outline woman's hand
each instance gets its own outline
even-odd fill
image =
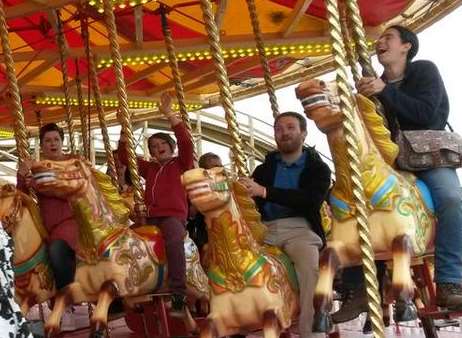
[[[373,77],[363,77],[356,83],[356,87],[359,93],[367,97],[369,97],[382,92],[386,85],[384,81],[382,79]]]

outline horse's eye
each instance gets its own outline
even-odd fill
[[[47,162],[49,163],[46,164],[47,168],[51,168],[52,164],[51,166],[51,163]]]

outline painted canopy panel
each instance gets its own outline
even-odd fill
[[[81,25],[88,23],[90,46],[97,57],[99,82],[108,110],[114,110],[117,95],[108,38],[103,15],[97,6],[81,6],[78,0],[49,0],[45,3],[34,0],[3,0],[9,28],[9,37],[28,125],[36,125],[38,110],[45,121],[62,119],[65,113],[62,106],[63,90],[63,80],[59,49],[56,42],[57,28],[56,17],[61,19],[66,42],[68,76],[72,100],[76,99],[76,74],[80,74],[84,94],[88,96],[88,62],[81,31]],[[214,69],[207,42],[207,37],[199,0],[138,0],[115,7],[116,20],[129,98],[139,106],[147,107],[158,98],[162,91],[175,89],[168,65],[161,27],[160,12],[161,5],[166,9],[188,102],[200,105],[213,105],[219,102]],[[304,76],[330,70],[328,66],[322,66],[331,52],[324,0],[255,0],[262,32],[272,72],[277,86],[283,86]],[[221,35],[225,60],[233,90],[236,95],[249,96],[265,90],[261,85],[263,75],[255,48],[255,43],[245,0],[212,0]],[[450,1],[439,1],[436,6],[425,0],[358,0],[368,37],[372,42],[389,22],[400,22],[421,29],[446,13],[459,6],[462,0]],[[7,87],[4,63],[0,63],[0,126],[11,126],[12,118],[4,95]]]

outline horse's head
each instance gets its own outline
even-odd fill
[[[336,101],[336,97],[332,90],[333,88],[328,88],[327,84],[323,81],[315,79],[302,82],[295,90],[296,95],[303,105],[306,116],[314,121],[319,129],[323,132],[326,133],[341,127],[343,116]]]
[[[40,193],[65,198],[78,194],[86,190],[91,174],[90,166],[86,161],[81,159],[74,158],[71,159],[60,161],[45,160],[33,163],[31,169],[34,179],[34,186]]]
[[[204,169],[193,169],[184,173],[182,177],[182,181],[189,198],[191,202],[201,213],[205,214],[208,212],[213,211],[225,206],[229,202],[231,195],[230,189],[225,171],[225,169],[216,167],[208,170]]]

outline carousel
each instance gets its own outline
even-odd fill
[[[26,193],[5,182],[0,188],[0,234],[2,249],[2,291],[10,301],[1,304],[16,325],[14,337],[29,337],[25,318],[32,307],[39,307],[43,334],[49,337],[141,337],[259,335],[266,337],[291,336],[298,307],[296,289],[291,283],[291,272],[280,249],[262,246],[263,225],[253,202],[235,178],[249,175],[256,165],[275,144],[257,112],[236,112],[233,102],[267,92],[273,117],[280,113],[275,90],[298,83],[297,96],[301,101],[326,91],[318,81],[306,81],[331,71],[336,71],[336,93],[343,118],[343,140],[326,132],[328,141],[342,145],[331,149],[336,175],[349,178],[338,180],[331,191],[350,205],[349,213],[327,204],[323,205],[323,224],[334,242],[338,227],[345,226],[359,234],[359,241],[341,244],[359,248],[358,255],[365,274],[369,312],[364,328],[376,337],[388,336],[390,302],[381,301],[373,256],[393,261],[389,268],[405,282],[391,282],[409,307],[401,319],[418,321],[425,337],[439,337],[435,320],[450,321],[462,315],[437,308],[433,275],[432,237],[435,217],[424,207],[413,183],[403,182],[401,190],[394,192],[412,200],[411,209],[424,221],[412,225],[416,230],[411,240],[414,247],[403,255],[392,250],[377,252],[371,240],[375,227],[390,221],[401,235],[400,222],[408,222],[392,210],[369,204],[370,190],[362,172],[365,160],[374,165],[373,172],[394,173],[392,147],[375,138],[386,134],[378,102],[354,98],[347,74],[349,68],[355,81],[363,75],[375,76],[371,61],[374,44],[385,27],[396,23],[420,32],[460,6],[462,1],[390,0],[365,1],[349,0],[95,0],[0,0],[0,157],[13,162],[36,160],[32,170],[37,175],[53,175],[53,181]],[[231,165],[226,171],[193,169],[182,176],[192,204],[205,215],[206,222],[221,223],[210,236],[209,250],[223,254],[212,255],[206,267],[202,266],[198,250],[190,239],[185,241],[187,265],[188,305],[185,318],[169,316],[169,294],[161,287],[165,258],[161,234],[146,225],[146,210],[136,155],[147,156],[147,129],[169,129],[159,110],[162,92],[176,93],[171,109],[177,111],[194,146],[193,156],[197,161],[205,141],[229,148]],[[64,292],[57,292],[46,254],[47,232],[41,222],[36,201],[38,192],[66,198],[78,216],[81,253],[74,283]],[[336,267],[324,265],[316,291],[324,299],[316,305],[315,328],[329,337],[352,336],[331,324],[332,286]],[[65,129],[65,151],[73,156],[68,161],[40,161],[39,128],[52,121]],[[111,127],[119,125],[125,135],[129,170],[133,185],[130,197],[120,191],[113,150],[118,146],[110,136]],[[66,307],[73,305],[86,308],[87,326],[71,333],[60,333],[60,320]],[[208,205],[193,195],[198,184],[213,187]],[[107,314],[113,300],[122,300],[125,312],[115,317]],[[323,110],[312,109],[309,117],[320,127]],[[216,105],[223,108],[222,115],[203,111]],[[232,269],[242,265],[238,257],[246,257],[246,270]],[[11,167],[0,163],[0,171],[15,174]],[[107,176],[94,168],[103,166],[109,168]],[[255,310],[243,320],[245,309],[250,306]],[[235,246],[221,246],[224,237]]]

